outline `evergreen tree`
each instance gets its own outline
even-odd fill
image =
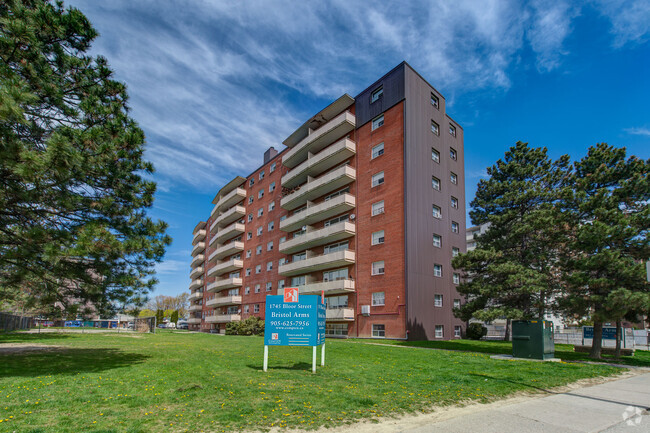
[[[153,221],[145,215],[152,204],[156,184],[141,177],[153,173],[153,166],[142,159],[145,135],[128,113],[125,85],[114,80],[106,59],[85,54],[97,33],[84,15],[75,8],[64,9],[62,2],[53,3],[42,0],[5,0],[0,6],[0,299],[11,299],[21,292],[27,292],[33,302],[54,300],[66,304],[91,302],[102,314],[117,304],[124,305],[152,289],[157,281],[152,277],[154,264],[162,259],[170,238],[165,234],[166,223]]]
[[[160,309],[156,310],[156,314],[155,314],[157,326],[164,323],[164,311]]]
[[[645,161],[633,156],[626,159],[626,150],[602,143],[589,149],[586,156],[574,164],[574,171],[569,185],[565,190],[560,204],[563,220],[558,226],[566,230],[562,259],[563,274],[567,287],[559,302],[565,312],[576,317],[591,316],[594,323],[594,337],[590,357],[600,358],[603,321],[616,321],[648,311],[650,306],[650,285],[646,282],[645,261],[650,255],[650,245],[648,241],[648,231],[650,227],[650,160]]]
[[[170,321],[176,324],[178,322],[179,318],[179,314],[178,310],[174,310],[172,314],[171,315]]]
[[[526,143],[518,142],[505,153],[505,157],[487,170],[489,178],[479,182],[475,199],[471,203],[472,209],[470,216],[473,224],[478,225],[489,223],[489,229],[477,239],[477,248],[455,258],[452,263],[455,268],[465,270],[467,280],[458,286],[458,291],[467,296],[467,302],[456,312],[457,316],[465,320],[472,318],[489,321],[499,318],[516,319],[541,318],[549,310],[549,306],[558,287],[559,277],[554,269],[557,253],[558,236],[555,224],[555,210],[553,205],[556,200],[559,189],[566,181],[569,160],[567,155],[554,162],[548,157],[546,148],[531,148]]]

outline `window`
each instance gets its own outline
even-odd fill
[[[375,159],[375,158],[384,154],[384,142],[381,143],[373,147],[372,150],[371,159]]]
[[[252,252],[249,248],[246,252],[246,258],[250,258],[252,256]]]
[[[374,216],[385,213],[384,212],[384,202],[383,200],[372,204],[372,206],[371,215]]]
[[[435,294],[434,297],[434,306],[437,307],[442,307],[443,305],[443,295],[441,294]]]
[[[285,264],[286,262],[286,258],[280,258],[278,261],[278,266],[281,266]]]
[[[450,149],[450,158],[453,160],[457,160],[457,153],[455,149],[451,148]]]
[[[460,275],[458,273],[454,273],[453,276],[453,284],[460,284]]]
[[[246,277],[247,276],[250,276],[252,271],[251,268],[247,268],[245,272]]]
[[[350,191],[350,187],[346,187],[329,195],[325,197],[324,201],[329,201],[329,200],[341,195],[349,192]]]
[[[257,265],[255,269],[256,274],[257,274],[261,273],[261,269],[262,269],[261,265]],[[256,291],[257,294],[258,291]],[[257,288],[255,289],[257,290]]]
[[[431,93],[431,99],[430,97],[431,103],[437,110],[439,107],[439,100],[437,96],[435,94]]]
[[[267,263],[267,268],[266,266],[267,271],[271,271],[273,268],[273,263],[274,262],[270,261],[268,262]]]
[[[383,244],[385,239],[383,230],[380,231],[372,233],[372,235],[371,244],[374,245]]]
[[[257,236],[261,236],[263,232],[263,227],[258,227],[257,230]]]
[[[383,93],[383,86],[380,86],[378,89],[374,90],[371,94],[371,101],[369,102],[373,103],[380,99],[382,97]]]
[[[253,219],[253,215],[252,213],[248,215],[248,222],[251,222]]]
[[[253,186],[254,184],[255,183],[253,178],[252,177],[249,181],[249,187]]]
[[[286,236],[284,236],[279,239],[279,243],[287,242],[286,241]]]
[[[372,293],[372,306],[381,306],[385,305],[385,293],[383,292],[374,292],[376,293]]]
[[[451,207],[457,209],[458,207],[458,199],[452,196],[450,200]]]
[[[263,198],[264,194],[264,189],[260,189],[262,190],[259,190],[258,195],[258,199],[259,199]]]
[[[431,157],[434,162],[439,163],[440,161],[440,153],[436,150],[433,147],[431,150]]]
[[[342,268],[340,269],[328,271],[323,272],[323,281],[334,281],[343,280],[347,279],[349,274],[347,268]]]
[[[459,223],[455,222],[452,221],[451,228],[452,226],[452,232],[455,233],[459,233]]]
[[[373,324],[372,327],[372,335],[373,337],[384,338],[385,336],[385,325],[381,324]]]
[[[271,164],[270,168],[269,172],[270,170],[270,173],[273,173],[275,171],[276,167],[276,163],[275,162]]]
[[[452,247],[452,257],[457,257],[460,253],[460,252],[459,248],[455,247]]]
[[[433,217],[438,218],[442,218],[441,209],[441,208],[435,205],[432,205],[432,213]]]
[[[274,230],[274,221],[272,221],[268,223],[268,227],[267,231],[271,231]]]
[[[349,219],[349,215],[345,214],[327,221],[324,223],[324,227],[328,227],[331,225],[341,222],[348,221]],[[305,234],[303,230],[301,234]]]
[[[434,234],[433,235],[433,246],[438,248],[442,248],[441,247],[442,240],[440,235]]]
[[[258,313],[260,312],[260,308],[259,304],[254,304],[254,313]]]
[[[253,239],[252,238],[252,232],[248,232],[247,235],[247,240]]]
[[[260,284],[256,284],[254,288],[255,293],[260,293],[261,289],[261,288]]]
[[[348,336],[348,325],[345,323],[326,323],[326,336]]]
[[[382,171],[372,176],[372,182],[371,187],[375,187],[384,183],[384,172]]]
[[[449,127],[449,132],[452,136],[456,137],[456,127],[450,124]]]
[[[459,325],[455,325],[454,328],[454,337],[457,338],[461,338],[461,326]]]
[[[456,308],[460,308],[461,304],[461,303],[460,299],[454,299],[453,302],[453,307]]]
[[[266,290],[267,292],[272,290],[272,282],[267,282],[266,285]]]
[[[287,217],[287,215],[284,215],[280,217],[280,222],[284,221]]]
[[[268,206],[268,210],[269,212],[275,209],[275,201],[272,201]]]
[[[256,247],[256,255],[260,255],[262,252],[262,246],[260,245]]]
[[[284,289],[285,284],[284,280],[279,280],[278,283],[278,289]]]
[[[327,254],[345,250],[347,250],[349,246],[349,241],[344,241],[346,242],[341,242],[325,246],[324,249],[324,254]]]
[[[431,120],[431,128],[432,132],[436,135],[439,135],[439,126],[435,121]]]
[[[378,261],[372,263],[372,268],[371,275],[383,275],[384,273],[384,261]]]
[[[265,173],[266,172],[262,171],[259,174],[259,178],[260,180],[264,179]]]
[[[444,329],[443,325],[436,325],[435,328],[435,338],[444,338]]]
[[[245,287],[245,294],[250,294],[250,287]]]
[[[348,308],[348,298],[347,294],[342,296],[334,296],[325,298],[326,308],[332,310],[344,308]]]
[[[250,204],[252,204],[254,200],[253,196],[250,196],[248,202]]]
[[[269,192],[273,192],[275,189],[276,182],[272,182],[269,186]]]
[[[295,262],[303,260],[307,259],[306,258],[306,252],[302,252],[304,253],[298,253],[293,255],[292,257],[292,261]]]
[[[434,264],[434,276],[437,277],[442,277],[442,265],[438,264]]]
[[[374,130],[373,131],[382,126],[383,126],[384,122],[384,116],[382,113],[381,115],[372,120],[372,123],[371,130]]]
[[[273,249],[273,241],[271,241],[267,243],[267,251],[272,251]]]
[[[291,282],[291,286],[293,287],[304,286],[306,283],[306,276],[304,275],[296,277],[292,277]]]
[[[450,174],[450,180],[452,184],[456,184],[458,183],[458,179],[456,174],[452,172]]]
[[[432,185],[433,189],[438,190],[439,192],[440,188],[440,181],[437,177],[433,176],[432,177]]]
[[[257,216],[260,217],[263,215],[263,208],[262,208],[258,209],[258,211]]]
[[[250,309],[249,311],[249,305],[245,305],[244,308],[244,313],[249,313]]]

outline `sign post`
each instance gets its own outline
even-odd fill
[[[270,295],[266,296],[265,319],[264,354],[263,370],[268,371],[268,352],[269,346],[312,346],[312,372],[316,373],[317,351],[317,346],[321,346],[321,366],[325,366],[325,353],[324,349],[325,335],[325,321],[326,315],[325,306],[321,296],[313,295],[304,295],[299,297],[298,288],[285,288],[284,295]]]

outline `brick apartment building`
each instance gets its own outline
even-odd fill
[[[439,339],[459,338],[464,324],[452,315],[452,308],[462,301],[455,288],[461,276],[450,266],[453,255],[466,250],[463,129],[445,113],[445,98],[404,61],[354,98],[345,94],[306,121],[282,143],[286,146],[280,153],[272,147],[264,154],[263,165],[246,177],[235,177],[216,194],[211,215],[194,228],[191,269],[190,327],[201,331],[224,332],[227,323],[253,316],[264,318],[265,295],[282,294],[284,287],[300,287],[300,294],[325,294],[327,305],[327,336]]]

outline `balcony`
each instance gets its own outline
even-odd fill
[[[207,273],[209,277],[217,276],[237,270],[243,269],[243,260],[239,259],[234,259],[216,265],[209,269]]]
[[[298,208],[306,204],[307,201],[310,201],[336,190],[352,182],[356,179],[356,170],[350,166],[345,165],[335,169],[323,175],[304,184],[297,190],[282,198],[280,203],[282,208],[290,210]]]
[[[191,281],[189,288],[191,290],[196,289],[202,287],[203,283],[203,280],[201,279],[196,279]]]
[[[211,253],[208,259],[209,262],[215,262],[216,260],[220,260],[231,255],[244,251],[244,243],[241,241],[234,241],[217,248],[213,253]]]
[[[298,230],[303,226],[327,219],[345,212],[354,209],[356,201],[353,195],[346,193],[324,202],[314,205],[309,206],[304,210],[297,214],[291,216],[280,222],[280,229],[288,232]]]
[[[201,324],[201,318],[190,318],[187,320],[188,324]]]
[[[355,291],[355,281],[350,279],[340,279],[342,280],[326,281],[310,283],[299,287],[299,294],[315,294],[320,295],[322,291],[326,296],[350,293]]]
[[[291,276],[300,275],[337,267],[344,267],[355,263],[355,251],[343,250],[336,252],[320,255],[279,266],[278,273],[285,276]]]
[[[242,286],[242,278],[232,277],[233,278],[228,278],[215,281],[207,286],[207,291],[212,292],[217,292],[226,289],[234,288]]]
[[[191,301],[198,300],[203,298],[203,293],[201,290],[193,292],[189,295],[188,300]]]
[[[202,266],[200,266],[193,269],[192,270],[190,274],[190,278],[193,279],[199,278],[203,273],[204,269]]]
[[[354,321],[355,317],[354,313],[354,309],[350,308],[341,308],[337,309],[326,309],[326,321]]]
[[[226,227],[221,229],[220,229],[218,233],[212,238],[211,244],[214,242],[221,243],[224,241],[236,236],[245,232],[245,225],[238,222],[236,222]]]
[[[340,164],[351,157],[356,153],[356,144],[350,139],[344,138],[303,162],[284,175],[281,180],[282,186],[288,188],[293,188],[306,182],[309,177],[315,177]]]
[[[203,242],[197,242],[199,243],[195,244],[192,250],[191,254],[193,257],[197,255],[199,253],[204,251],[205,249],[205,243]]]
[[[193,234],[193,238],[192,243],[195,244],[199,241],[203,240],[205,238],[206,234],[206,230],[204,229],[200,229]]]
[[[202,309],[202,305],[200,304],[193,304],[189,306],[188,311],[192,312],[197,311],[201,311]]]
[[[282,164],[290,168],[294,168],[306,159],[309,153],[313,154],[317,153],[336,140],[348,134],[353,131],[356,125],[355,115],[347,111],[340,114],[308,135],[292,148],[287,153],[282,159]]]
[[[236,305],[240,305],[242,302],[242,297],[238,295],[234,296],[230,296],[216,297],[206,302],[206,306],[216,307],[223,306]]]
[[[213,209],[211,216],[213,216],[217,213],[227,209],[242,201],[246,198],[246,192],[244,188],[239,187],[234,189],[227,194],[218,201]]]
[[[354,236],[356,229],[355,224],[344,221],[316,230],[310,231],[310,226],[307,227],[307,233],[284,242],[279,245],[279,251],[284,254],[290,254],[314,247],[331,243]]]
[[[204,262],[204,258],[205,258],[203,254],[199,254],[195,256],[194,257],[190,264],[192,268],[194,268],[200,265]]]
[[[242,317],[238,314],[222,314],[220,315],[215,315],[206,317],[205,320],[208,323],[227,323],[235,321],[240,321]]]

